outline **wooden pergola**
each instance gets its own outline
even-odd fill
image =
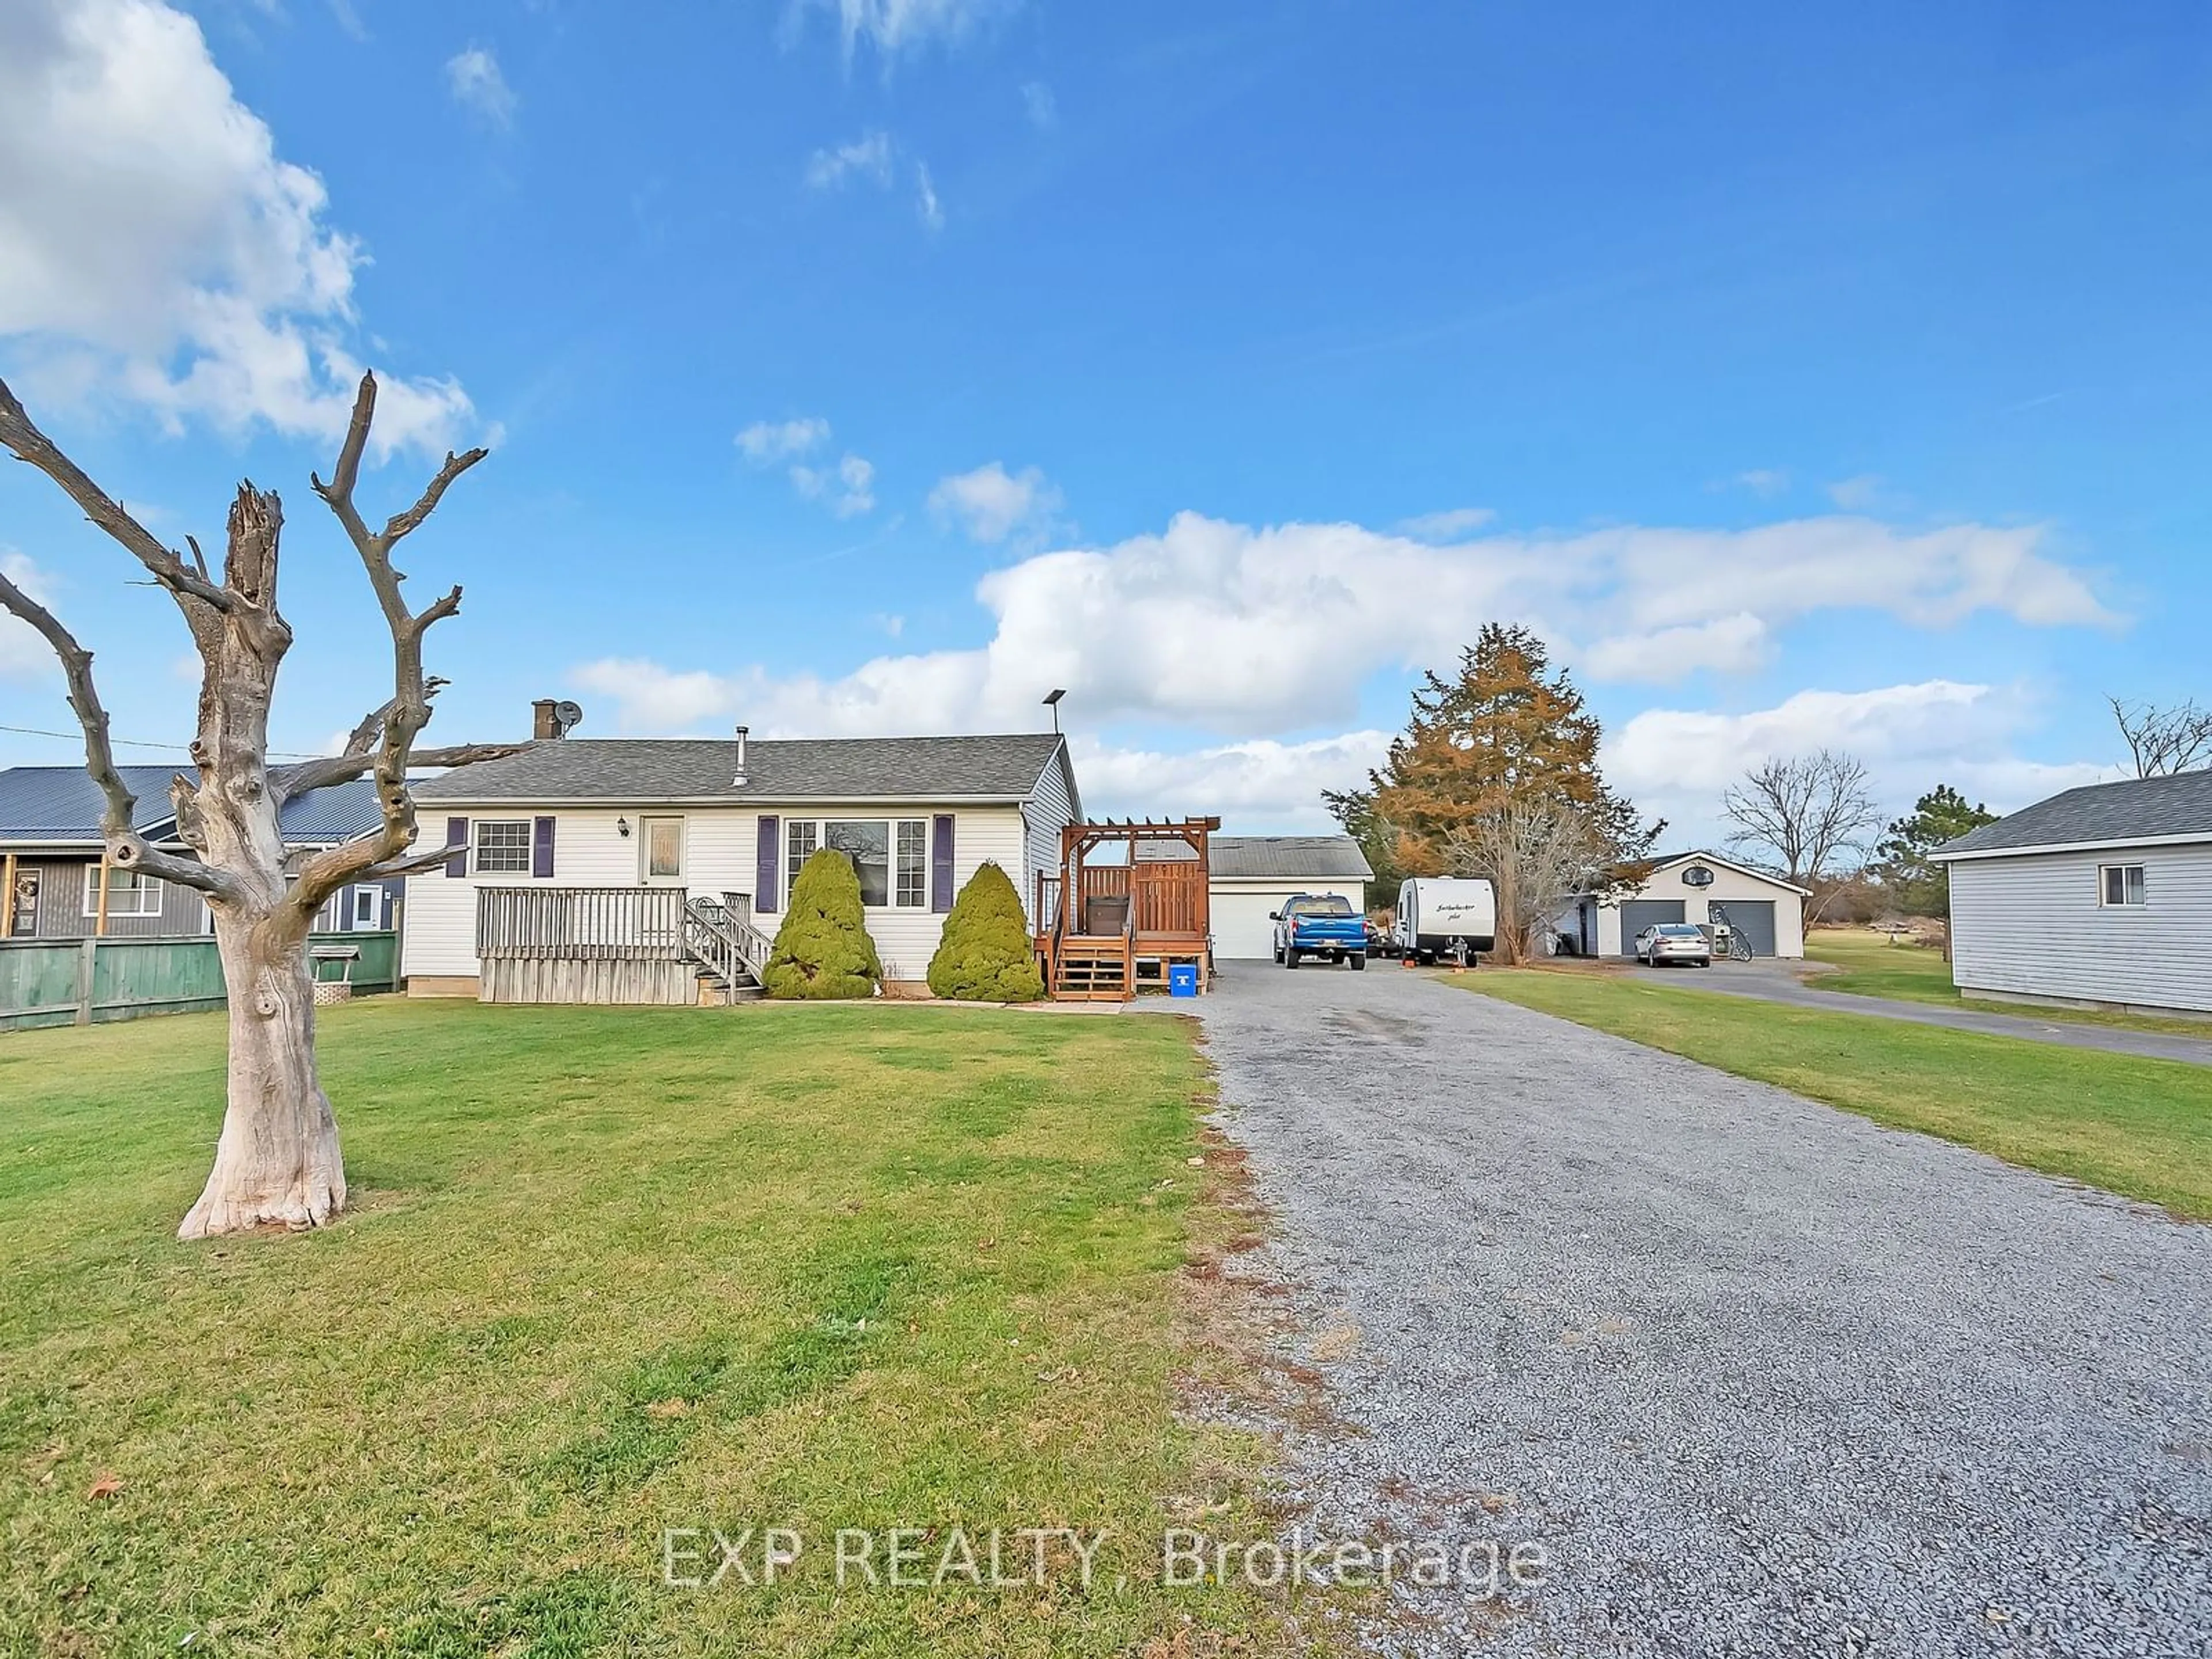
[[[1209,846],[1220,821],[1210,817],[1169,820],[1105,820],[1068,824],[1062,829],[1060,875],[1037,877],[1038,945],[1050,994],[1057,1000],[1130,1000],[1146,981],[1164,989],[1171,965],[1194,965],[1201,991],[1210,983]],[[1120,860],[1100,861],[1097,854],[1117,848]]]

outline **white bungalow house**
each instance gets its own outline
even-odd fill
[[[866,924],[893,982],[922,979],[957,891],[986,860],[1000,864],[1033,909],[1042,873],[1060,869],[1062,828],[1081,817],[1067,746],[1057,734],[749,741],[742,727],[732,740],[539,738],[509,757],[450,772],[416,787],[423,847],[459,848],[442,868],[410,877],[402,963],[410,994],[536,1001],[691,1002],[705,981],[743,981],[743,950],[758,951],[781,920],[798,869],[818,847],[846,851],[859,872]]]
[[[1559,917],[1554,926],[1567,952],[1585,956],[1624,957],[1632,952],[1637,934],[1655,923],[1686,922],[1710,928],[1723,920],[1748,942],[1754,956],[1799,958],[1804,955],[1804,903],[1810,891],[1778,876],[1708,851],[1694,850],[1658,859],[1649,865],[1639,882],[1601,898],[1584,895]]]
[[[1948,842],[1933,855],[1948,867],[1953,982],[1966,996],[2148,1011],[2212,1012],[2212,957],[2203,947],[2212,924],[2212,770],[2077,787]]]

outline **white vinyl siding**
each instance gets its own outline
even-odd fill
[[[1039,874],[1057,878],[1060,866],[1060,830],[1076,819],[1062,759],[1056,756],[1044,769],[1023,811],[1023,851],[1019,863],[1007,862],[1003,866],[1018,886],[1025,915],[1035,911]],[[1033,932],[1039,924],[1039,918],[1029,915]]]
[[[815,826],[825,821],[870,821],[891,826],[895,850],[899,822],[928,823],[941,811],[955,816],[955,882],[962,885],[985,860],[996,862],[1011,875],[1024,867],[1024,817],[1015,806],[984,809],[943,806],[918,800],[890,811],[880,806],[762,804],[757,809],[693,808],[684,814],[684,888],[700,896],[754,892],[757,878],[757,815],[764,811],[782,820],[777,840],[785,857],[779,884],[788,886],[793,823],[810,826],[799,838],[811,851]],[[479,971],[475,952],[476,892],[480,885],[520,885],[532,882],[527,860],[513,873],[448,878],[441,868],[409,878],[403,948],[404,973],[428,977],[471,976]],[[497,819],[554,815],[554,874],[548,886],[634,887],[644,869],[640,810],[611,805],[603,809],[501,808]],[[919,980],[936,947],[944,919],[927,907],[926,830],[922,904],[868,910],[866,924],[891,976]],[[775,912],[756,915],[759,926],[773,936],[788,907],[781,902]],[[465,816],[466,808],[439,805],[424,811],[439,815]],[[619,818],[627,818],[633,836],[625,840],[616,828]]]
[[[1959,860],[1950,864],[1954,981],[1961,990],[2154,1008],[2212,1011],[2212,954],[2206,943],[2212,928],[2212,843],[2196,845]],[[2104,871],[2141,867],[2140,902],[2106,904]]]

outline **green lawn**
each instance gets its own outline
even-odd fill
[[[1698,990],[1655,985],[1648,977],[1544,970],[1486,970],[1450,983],[1562,1017],[1853,1111],[1889,1126],[1936,1134],[2048,1174],[2069,1176],[2200,1219],[2212,1219],[2212,1068],[1905,1024],[1880,1017],[1802,1010]]]
[[[1238,1223],[1211,1194],[1222,1160],[1193,1168],[1209,1085],[1184,1021],[890,1008],[720,1011],[552,1010],[380,1000],[333,1012],[324,1024],[324,1075],[338,1109],[357,1208],[335,1229],[184,1247],[170,1236],[204,1176],[220,1114],[222,1024],[204,1016],[0,1037],[0,1653],[439,1656],[1079,1654],[1273,1650],[1282,1633],[1270,1604],[1157,1583],[1160,1529],[1179,1519],[1263,1537],[1261,1443],[1176,1417],[1176,1378],[1193,1355],[1183,1267]],[[920,1549],[933,1572],[957,1528],[1110,1529],[1087,1591],[1065,1541],[1050,1544],[1043,1589],[903,1590],[832,1582],[835,1530],[934,1528]],[[775,1587],[665,1585],[665,1528],[799,1528],[801,1560]],[[708,1540],[677,1539],[678,1577],[702,1577],[720,1559]]]
[[[1808,981],[1821,989],[2042,1019],[2208,1037],[2212,1037],[2212,1022],[2022,1004],[1988,999],[1962,999],[1951,980],[1951,966],[1939,950],[1902,942],[1893,945],[1869,931],[1816,928],[1807,934],[1805,952],[1809,960],[1834,964],[1839,971],[1820,974]]]

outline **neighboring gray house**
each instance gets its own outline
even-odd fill
[[[0,772],[0,938],[59,939],[87,937],[100,930],[102,795],[82,766],[15,768]],[[131,872],[108,870],[105,932],[115,938],[192,938],[209,932],[209,913],[198,892]],[[354,840],[381,822],[374,787],[366,780],[315,790],[284,803],[279,819],[287,847],[297,854]],[[190,852],[176,836],[168,787],[179,767],[134,765],[118,769],[137,800],[135,828],[154,846],[180,854]],[[327,902],[317,922],[318,932],[380,929],[393,927],[403,882],[392,882],[343,888]]]
[[[1949,867],[1953,981],[1966,995],[2150,1011],[2212,1012],[2212,771],[2081,787],[2046,799],[1951,842],[1933,856]]]

